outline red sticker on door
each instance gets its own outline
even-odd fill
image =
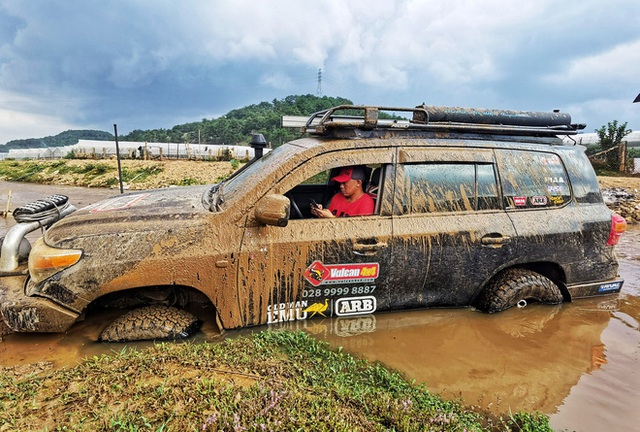
[[[312,285],[317,286],[324,284],[331,284],[373,281],[379,276],[379,263],[349,264],[338,264],[326,265],[321,262],[316,260],[305,270],[304,276]]]

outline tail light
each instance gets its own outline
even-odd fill
[[[621,216],[615,213],[612,213],[610,234],[607,243],[608,246],[612,246],[618,244],[620,238],[622,234],[626,231],[627,225],[626,220]]]

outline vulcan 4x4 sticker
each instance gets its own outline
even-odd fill
[[[331,284],[359,282],[370,282],[375,280],[379,274],[379,263],[349,264],[338,264],[326,265],[321,262],[316,260],[305,270],[304,276],[313,286],[317,286],[327,284]]]

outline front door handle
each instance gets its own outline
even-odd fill
[[[387,243],[383,242],[380,242],[372,244],[365,244],[357,243],[353,245],[353,254],[363,256],[375,255],[379,249],[387,247]]]

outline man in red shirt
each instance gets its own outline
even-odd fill
[[[368,215],[373,214],[375,204],[372,197],[365,193],[363,188],[363,184],[365,180],[365,169],[361,166],[350,166],[342,168],[339,174],[331,179],[340,184],[340,192],[335,194],[330,203],[328,209],[325,209],[320,205],[311,208],[311,213],[317,217],[325,218],[357,216]]]

